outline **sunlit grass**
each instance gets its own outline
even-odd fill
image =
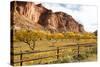
[[[77,47],[73,46],[69,47],[66,47],[68,48],[59,51],[59,52],[61,55],[59,57],[59,61],[56,56],[48,58],[47,58],[36,60],[31,61],[23,62],[23,65],[27,65],[38,64],[42,64],[57,63],[63,63],[67,62],[65,63],[72,62],[77,62],[77,58],[74,57],[74,55],[77,56]],[[81,58],[80,56],[80,61],[95,61],[97,57],[96,58],[96,53],[89,53],[91,52],[91,49],[86,47],[80,47],[80,53],[82,56]],[[56,49],[56,46],[53,46],[52,42],[51,42],[47,40],[40,40],[42,41],[38,41],[36,42],[35,51],[39,51],[46,50]],[[38,58],[46,56],[52,56],[57,54],[56,51],[56,50],[54,51],[45,52],[33,54],[32,53],[30,54],[23,54],[23,56],[22,60],[32,59],[34,58]],[[78,41],[74,41],[67,39],[69,40],[64,40],[66,39],[62,40],[59,40],[58,43],[62,44],[60,45],[61,47],[59,48],[66,48],[61,46],[63,46],[67,45],[71,43],[77,43],[77,42],[81,44],[82,43],[96,43],[96,40],[95,39],[91,39],[85,40],[86,39],[81,39]],[[32,51],[27,44],[26,44],[22,42],[14,42],[13,46],[14,44],[14,53],[19,53],[20,51],[25,52]],[[14,56],[14,61],[16,61],[20,60],[20,56],[18,55],[16,56]],[[17,63],[14,65],[17,66],[21,64]],[[95,52],[96,49],[94,49],[94,52]],[[56,45],[58,45],[57,43]],[[95,48],[94,46],[93,48]],[[90,52],[88,52],[89,50]],[[88,58],[87,56],[88,54]],[[96,47],[96,44],[95,45]]]

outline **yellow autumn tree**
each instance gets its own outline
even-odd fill
[[[36,41],[41,38],[38,37],[41,37],[37,34],[38,32],[37,31],[27,30],[19,30],[17,31],[16,31],[15,35],[16,39],[20,41],[21,42],[23,42],[29,45],[30,49],[33,50],[35,49]]]

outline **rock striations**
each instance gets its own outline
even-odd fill
[[[12,1],[11,4],[11,22],[14,28],[15,29],[17,30],[22,28],[27,29],[25,28],[31,29],[35,29],[39,30],[37,29],[49,30],[51,32],[68,32],[66,31],[75,32],[85,32],[84,29],[83,25],[78,22],[70,15],[66,13],[59,11],[61,12],[54,12],[51,10],[46,8],[41,4],[37,4],[30,2],[16,1],[17,2]]]

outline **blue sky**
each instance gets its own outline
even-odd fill
[[[62,11],[69,14],[70,15],[80,23],[84,26],[85,30],[89,32],[95,32],[93,31],[97,30],[97,7],[95,6],[84,5],[74,4],[67,4],[53,3],[42,3],[42,5],[49,9],[51,9],[53,12]]]

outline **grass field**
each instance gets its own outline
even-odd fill
[[[60,45],[59,48],[64,48],[64,49],[59,51],[59,54],[62,54],[58,57],[60,58],[58,60],[56,56],[53,55],[57,55],[56,54],[57,51],[53,51],[38,53],[34,54],[30,53],[32,54],[23,54],[23,55],[22,59],[24,60],[36,58],[47,56],[55,56],[54,57],[47,58],[36,60],[29,61],[25,62],[23,62],[23,65],[27,65],[38,64],[47,64],[52,63],[50,64],[55,63],[66,63],[73,62],[77,62],[77,56],[76,58],[77,54],[77,47],[73,46],[67,47],[66,48],[62,46],[73,44],[76,44],[77,43],[77,41],[74,40],[74,41],[70,39],[65,39],[57,41],[55,44],[53,44],[51,41],[45,40],[36,41],[36,43],[35,50],[33,51],[37,51],[50,50],[58,48],[54,45],[59,45]],[[96,51],[96,45],[97,47],[96,40],[94,39],[81,39],[78,41],[78,45],[79,44],[86,43],[96,43],[94,44],[95,46],[91,48],[87,47],[80,47],[80,54],[79,58],[80,56],[80,60],[81,62],[88,61],[96,61],[97,57],[97,55],[95,51]],[[25,52],[27,52],[32,51],[26,43],[20,42],[13,42],[14,48],[14,53],[20,53],[20,51]],[[16,55],[15,57],[14,55],[14,62],[20,60],[20,55]],[[19,66],[20,64],[21,63],[18,63],[14,64],[14,66]]]

